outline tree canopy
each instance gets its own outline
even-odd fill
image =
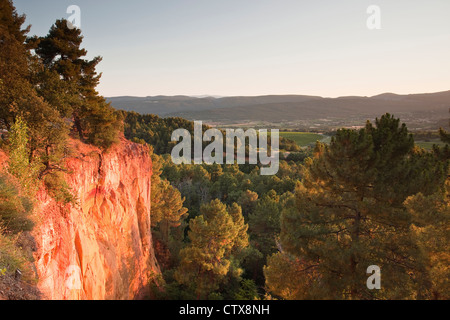
[[[376,121],[375,126],[369,123],[359,131],[343,129],[339,130],[329,146],[318,143],[314,157],[305,162],[303,179],[296,189],[296,206],[283,210],[281,218],[280,252],[271,258],[265,271],[268,289],[285,298],[365,299],[380,298],[406,299],[422,297],[422,278],[428,271],[418,239],[411,232],[414,217],[404,204],[406,200],[418,193],[429,196],[442,191],[446,176],[448,164],[441,161],[434,155],[415,148],[412,138],[404,125],[400,126],[398,120],[387,114]],[[367,279],[366,270],[371,264],[381,267],[383,278],[383,288],[379,291],[371,291],[364,285]],[[275,273],[282,267],[287,268],[299,278],[298,289],[294,292],[287,289],[293,287]]]

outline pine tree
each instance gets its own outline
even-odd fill
[[[446,131],[442,128],[440,128],[439,133],[442,143],[443,141],[446,145],[444,147],[440,148],[439,147],[435,145],[433,148],[434,152],[441,158],[445,160],[449,160],[450,158],[450,133]],[[450,125],[450,119],[449,121],[449,127]]]
[[[429,195],[439,190],[445,179],[446,165],[431,154],[414,149],[414,141],[404,125],[400,126],[399,121],[388,114],[376,120],[376,126],[368,122],[365,128],[358,131],[345,129],[339,130],[329,146],[318,143],[314,158],[306,160],[303,180],[296,190],[297,203],[295,207],[285,209],[282,214],[280,250],[282,255],[273,258],[266,269],[267,286],[278,293],[282,285],[270,270],[277,270],[284,261],[296,261],[293,265],[298,270],[304,270],[305,278],[313,272],[317,277],[312,281],[307,280],[298,282],[308,287],[299,289],[300,293],[318,294],[312,298],[339,299],[410,298],[417,294],[417,278],[426,269],[420,261],[420,250],[410,231],[412,218],[403,204],[406,198],[419,192]],[[377,264],[381,269],[383,280],[382,291],[369,291],[366,286],[366,268]]]
[[[323,299],[327,296],[320,290],[320,286],[314,286],[315,281],[321,278],[316,264],[311,264],[295,256],[287,254],[286,252],[279,252],[268,257],[267,266],[264,267],[264,274],[266,278],[266,286],[272,294],[287,300],[312,300]]]
[[[55,163],[59,163],[67,134],[67,126],[58,112],[42,99],[38,94],[32,80],[35,76],[35,61],[30,52],[30,48],[26,42],[26,35],[29,29],[21,29],[25,20],[24,16],[18,16],[14,7],[10,1],[0,0],[0,42],[1,46],[0,55],[0,126],[8,130],[12,127],[19,117],[27,124],[29,138],[28,151],[30,164],[37,157],[44,164],[46,172],[52,168]]]
[[[159,225],[161,239],[165,246],[169,245],[170,228],[180,226],[187,213],[187,209],[182,206],[185,200],[177,189],[172,186],[169,181],[161,178],[161,173],[162,161],[160,156],[156,155],[151,150],[152,160],[152,166],[153,172],[151,180],[151,203],[152,207],[151,214],[152,227],[155,227]]]
[[[241,195],[238,201],[239,204],[242,208],[244,216],[248,217],[254,210],[256,206],[258,198],[258,194],[252,191],[248,190],[245,190]]]
[[[18,15],[11,1],[7,0],[0,0],[0,92],[0,118],[2,127],[8,129],[15,121],[15,117],[19,111],[23,108],[23,104],[32,93],[32,89],[28,80],[30,75],[28,69],[29,65],[28,63],[30,54],[25,45],[26,36],[29,31],[29,27],[22,30],[22,26],[25,21],[25,17]]]
[[[4,128],[8,129],[14,122],[14,112],[17,107],[17,100],[19,89],[29,86],[26,80],[28,73],[28,65],[27,61],[29,54],[24,45],[29,28],[21,29],[26,17],[18,15],[11,1],[7,0],[0,0],[0,93],[0,117],[1,121],[0,125]]]
[[[412,218],[412,233],[416,240],[421,251],[421,258],[426,270],[419,279],[422,285],[419,298],[448,300],[450,289],[450,254],[447,252],[450,245],[450,175],[449,173],[444,187],[433,194],[427,196],[421,193],[415,195],[410,197],[405,201],[405,205]],[[448,163],[450,159],[450,135],[441,128],[440,131],[441,140],[447,144],[442,148],[435,146],[433,151],[436,157]]]
[[[276,240],[280,232],[280,222],[281,208],[280,199],[273,190],[259,200],[253,213],[249,215],[249,225],[252,245],[266,256],[274,253],[277,249]]]
[[[450,144],[450,133],[446,132],[443,128],[440,128],[439,133],[441,137],[441,140],[447,144]],[[450,119],[449,121],[449,128],[450,126]],[[450,113],[450,108],[449,111]]]
[[[227,210],[233,221],[234,225],[237,230],[237,234],[235,240],[231,253],[237,253],[245,248],[249,246],[249,239],[247,231],[248,231],[248,226],[245,222],[242,212],[242,208],[236,203],[231,204],[233,205],[227,207]]]
[[[441,137],[441,140],[446,143],[449,144],[450,144],[450,134],[446,132],[446,131],[441,128],[439,132]]]
[[[447,179],[445,189],[438,192],[432,195],[425,196],[421,193],[410,197],[405,201],[405,205],[412,218],[412,233],[416,240],[421,254],[421,262],[425,267],[425,272],[419,275],[418,280],[421,286],[418,297],[422,299],[437,299],[448,300],[450,297],[450,253],[447,251],[450,246],[450,179]]]
[[[71,114],[75,128],[81,140],[101,147],[108,148],[117,140],[117,135],[121,128],[121,120],[120,116],[95,89],[99,83],[102,74],[97,74],[96,68],[103,58],[97,56],[91,60],[82,59],[88,52],[84,49],[80,48],[83,38],[79,29],[75,28],[69,28],[66,20],[57,20],[50,30],[48,35],[35,40],[36,52],[44,65],[51,72],[56,72],[65,84],[60,83],[51,73],[43,74],[46,79],[50,76],[54,83],[50,87],[54,91],[42,90],[45,99],[50,102],[61,99],[65,101],[59,108],[65,114]],[[57,94],[53,93],[56,88]]]
[[[210,203],[206,204],[201,207],[201,215],[190,221],[190,230],[188,234],[190,240],[190,244],[180,252],[181,262],[175,273],[175,278],[178,282],[193,291],[198,299],[205,299],[227,281],[227,275],[231,272],[236,271],[236,267],[233,266],[234,262],[232,252],[237,248],[241,248],[246,245],[244,231],[243,219],[239,209],[234,205],[232,209],[232,214],[229,214],[225,205],[218,200],[215,200]]]

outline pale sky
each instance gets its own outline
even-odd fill
[[[332,97],[352,95],[370,96],[386,92],[393,92],[401,94],[431,92],[450,90],[450,0],[218,0],[133,0],[123,1],[101,0],[13,0],[18,12],[27,14],[27,24],[32,24],[31,34],[45,35],[56,19],[68,18],[67,6],[78,5],[81,10],[81,27],[84,37],[83,47],[87,49],[90,58],[99,54],[104,59],[97,69],[104,74],[98,91],[105,96],[202,95],[206,94],[222,96],[284,94],[302,94]],[[381,30],[368,30],[366,22],[369,17],[367,9],[372,4],[381,8]]]

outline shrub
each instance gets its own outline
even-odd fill
[[[43,179],[49,195],[58,202],[60,202],[65,204],[70,203],[75,204],[75,198],[71,192],[70,193],[70,188],[64,177],[62,172],[53,172],[46,175]]]
[[[29,217],[33,209],[33,205],[30,198],[21,194],[16,186],[11,179],[4,175],[0,175],[0,225],[4,226],[9,233],[18,233],[22,231],[30,231],[34,225],[33,221]]]
[[[2,230],[0,228],[0,266],[1,274],[5,275],[14,276],[16,270],[20,270],[22,274],[22,279],[27,282],[36,281],[31,265],[31,261],[27,257],[26,253],[22,252],[24,251],[16,245],[16,241],[19,236],[6,236],[1,233]]]
[[[19,180],[20,184],[24,191],[28,193],[31,197],[36,192],[38,187],[37,182],[38,173],[40,169],[41,165],[38,161],[30,161],[30,157],[28,145],[29,138],[28,135],[28,127],[25,121],[23,121],[21,117],[17,117],[16,122],[11,127],[9,138],[9,147],[10,151],[9,154],[8,171]]]

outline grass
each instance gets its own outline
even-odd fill
[[[31,284],[36,282],[37,280],[34,274],[33,267],[33,258],[31,249],[22,247],[22,244],[20,239],[20,235],[4,235],[4,230],[2,227],[0,230],[0,275],[3,276],[8,275],[14,277],[16,270],[20,270],[22,273],[22,280]],[[24,236],[22,236],[22,241],[24,241]]]
[[[327,136],[322,135],[314,133],[302,132],[280,132],[280,136],[294,141],[301,147],[304,147],[316,143],[316,141],[321,141],[326,140]]]
[[[427,150],[432,150],[433,145],[435,145],[435,144],[441,147],[445,146],[445,143],[439,140],[435,140],[437,141],[417,141],[415,142],[418,146]]]

